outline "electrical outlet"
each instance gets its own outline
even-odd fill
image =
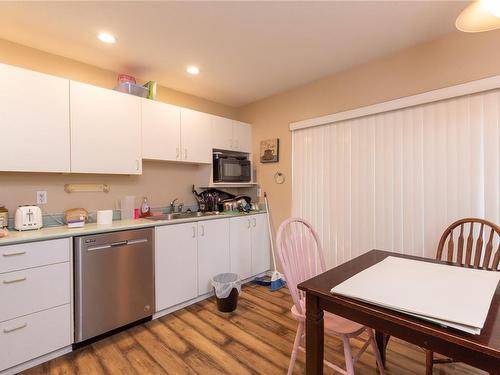
[[[48,199],[47,195],[47,191],[37,191],[37,204],[47,204]]]
[[[262,190],[259,186],[259,188],[257,188],[257,196],[260,197],[262,196]]]

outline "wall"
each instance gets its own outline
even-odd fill
[[[34,204],[36,190],[48,190],[48,203],[44,208],[46,212],[56,213],[72,207],[84,207],[90,210],[105,208],[114,208],[116,200],[127,195],[136,195],[138,199],[145,195],[150,196],[152,206],[166,206],[175,196],[187,204],[195,204],[194,200],[190,192],[192,184],[207,184],[209,177],[209,167],[199,167],[194,165],[156,162],[144,162],[142,176],[65,175],[61,174],[29,173],[0,173],[0,205],[5,204],[12,215],[16,206],[20,204]],[[0,62],[88,83],[107,88],[113,88],[116,82],[117,73],[105,70],[69,59],[3,40],[0,40]],[[160,86],[158,86],[158,100],[221,116],[236,118],[237,109]],[[109,183],[112,191],[108,194],[99,193],[75,194],[71,195],[64,192],[64,184],[71,183]],[[13,157],[11,154],[3,157]]]
[[[291,184],[292,164],[291,133],[288,127],[290,122],[321,116],[428,91],[439,88],[500,74],[500,50],[498,46],[500,42],[500,31],[470,34],[455,32],[440,38],[352,68],[292,90],[284,92],[251,104],[240,109],[240,119],[253,124],[253,152],[258,158],[259,140],[280,137],[280,162],[276,164],[262,164],[256,159],[254,163],[262,189],[268,193],[273,212],[273,218],[275,227],[290,215],[292,188]],[[286,176],[285,184],[280,185],[274,183],[273,176],[278,171],[282,171]]]
[[[4,173],[0,173],[0,204],[5,204],[12,216],[18,204],[36,204],[36,191],[43,190],[48,191],[48,204],[43,207],[45,213],[59,213],[69,208],[83,207],[90,211],[94,211],[98,209],[117,209],[119,200],[128,195],[135,195],[137,206],[141,201],[142,197],[147,196],[152,207],[161,207],[166,206],[175,198],[179,199],[178,203],[183,202],[187,205],[194,205],[195,201],[191,192],[192,185],[206,184],[210,176],[210,167],[191,164],[172,163],[152,161],[143,161],[143,174],[139,176],[115,175],[78,174]],[[110,188],[110,193],[95,192],[67,194],[64,190],[64,184],[79,183],[108,184]]]

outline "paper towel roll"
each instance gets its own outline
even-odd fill
[[[97,213],[97,224],[100,225],[105,225],[112,224],[113,215],[113,211],[111,210],[98,210]]]
[[[122,221],[124,219],[132,219],[134,216],[134,212],[136,196],[126,196],[120,200],[121,217]]]

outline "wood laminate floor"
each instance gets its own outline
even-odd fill
[[[219,374],[243,375],[250,374],[286,374],[296,327],[296,323],[289,312],[292,302],[287,289],[273,292],[262,286],[248,285],[243,287],[237,311],[230,314],[218,313],[214,297],[154,321],[138,326],[26,371],[22,375],[61,374],[93,375],[98,374],[176,374],[200,374],[204,375]],[[388,347],[386,373],[390,375],[424,374],[425,355],[422,349],[391,337]],[[486,374],[463,364],[436,365],[433,373],[439,375],[452,374],[461,375]],[[342,342],[334,338],[326,338],[326,358],[338,364],[344,363]],[[355,370],[357,375],[377,374],[373,353],[368,350],[356,365]],[[304,374],[305,355],[300,352],[294,374]],[[353,339],[352,345],[359,349],[360,343]],[[325,374],[333,374],[332,370],[325,367]]]

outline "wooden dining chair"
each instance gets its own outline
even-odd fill
[[[437,250],[436,259],[460,264],[464,266],[487,270],[499,271],[500,255],[500,227],[493,223],[483,219],[475,218],[464,218],[453,223],[445,230],[439,242]],[[434,359],[434,353],[430,350],[426,350],[426,375],[432,375],[434,364],[443,363],[451,363],[456,362],[450,358]]]
[[[304,335],[306,314],[305,297],[304,293],[297,288],[298,284],[325,271],[325,260],[318,235],[307,221],[299,218],[289,218],[280,225],[276,238],[277,251],[294,304],[291,309],[292,315],[299,322],[289,364],[288,375],[292,375],[298,351],[305,349],[300,345]],[[354,375],[354,365],[370,344],[374,353],[380,374],[384,375],[384,367],[374,337],[374,333],[372,329],[339,316],[326,312],[324,312],[324,328],[325,334],[338,336],[343,342],[346,370],[328,361],[324,361],[325,365],[343,374]],[[354,357],[352,353],[350,342],[350,338],[357,338],[365,343]],[[364,332],[369,338],[365,340],[359,337]]]

